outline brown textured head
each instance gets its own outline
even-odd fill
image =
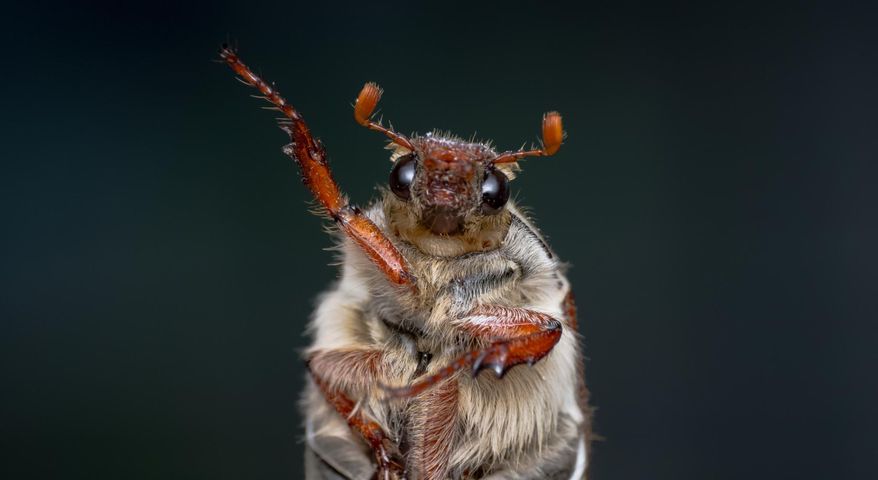
[[[469,142],[456,137],[434,133],[408,138],[382,126],[370,119],[383,91],[374,84],[368,82],[361,92],[355,106],[355,119],[362,125],[387,135],[395,152],[392,158],[395,162],[389,178],[390,189],[399,200],[406,203],[421,225],[435,235],[456,235],[465,233],[468,225],[477,225],[481,219],[502,213],[509,197],[508,183],[519,159],[530,156],[545,156],[554,154],[562,143],[563,133],[560,115],[556,112],[547,113],[543,118],[543,148],[504,152],[499,154],[486,143]]]
[[[496,153],[486,145],[464,142],[458,139],[429,134],[422,137],[415,137],[410,140],[413,150],[397,159],[391,175],[391,189],[399,197],[411,202],[419,212],[424,226],[437,234],[457,234],[463,229],[465,217],[481,204],[481,181]],[[408,172],[403,167],[406,162],[412,162],[416,170],[408,183]]]

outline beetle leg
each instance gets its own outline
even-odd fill
[[[591,414],[591,409],[588,404],[589,396],[589,392],[585,382],[585,371],[584,356],[579,354],[577,364],[577,388],[578,392],[577,397],[579,406],[582,412],[585,412],[589,417]],[[574,296],[571,290],[565,297],[563,305],[565,315],[572,330],[578,334],[580,334],[577,316],[577,309]],[[589,430],[585,434],[590,435]]]
[[[397,449],[378,423],[367,418],[362,411],[356,408],[356,403],[346,394],[344,390],[357,390],[367,387],[376,378],[381,355],[380,351],[360,350],[327,350],[314,353],[306,364],[316,385],[326,400],[347,422],[351,429],[359,433],[373,451],[377,467],[377,479],[388,480],[401,476],[404,468]]]
[[[448,464],[452,448],[455,443],[459,401],[458,383],[456,379],[448,379],[420,395],[413,402],[409,422],[411,433],[411,448],[408,454],[407,466],[413,474],[411,478],[432,479],[448,479]]]
[[[307,125],[299,112],[282,97],[277,90],[251,71],[239,58],[236,52],[225,45],[220,52],[221,58],[237,73],[244,83],[258,89],[264,98],[285,116],[280,123],[280,127],[289,135],[292,142],[283,148],[283,152],[291,158],[300,168],[303,181],[325,211],[340,227],[386,275],[392,283],[400,285],[414,285],[414,279],[402,255],[378,227],[358,209],[348,203],[333,178],[328,164],[325,149],[321,142],[313,137]]]
[[[476,308],[463,318],[457,328],[478,340],[491,342],[485,347],[473,350],[461,356],[436,373],[408,386],[396,387],[384,387],[389,398],[401,398],[414,396],[463,369],[469,368],[475,377],[482,369],[491,369],[499,379],[512,367],[525,363],[532,365],[548,354],[560,339],[562,331],[562,323],[549,315],[531,310],[490,305],[484,305]]]

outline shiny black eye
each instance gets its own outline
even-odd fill
[[[414,178],[416,169],[416,163],[414,154],[408,154],[397,159],[395,164],[390,174],[389,181],[389,185],[394,194],[398,197],[404,200],[408,200],[411,195],[410,188]]]
[[[509,196],[508,179],[504,173],[496,169],[492,168],[486,171],[485,178],[482,184],[482,211],[487,214],[496,214],[501,210],[508,200]]]

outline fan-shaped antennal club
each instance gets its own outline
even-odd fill
[[[492,163],[497,164],[517,162],[519,159],[531,156],[549,156],[553,155],[559,150],[564,138],[563,124],[561,115],[554,110],[543,115],[542,130],[543,143],[542,148],[530,150],[510,151],[502,153],[495,158]]]
[[[369,129],[383,133],[394,143],[410,150],[414,150],[408,139],[404,136],[371,120],[371,118],[384,91],[376,84],[372,82],[368,82],[364,86],[358,96],[354,108],[354,116],[357,123]]]

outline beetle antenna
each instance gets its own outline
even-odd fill
[[[373,122],[371,118],[384,91],[378,85],[372,82],[368,82],[364,86],[357,98],[354,108],[354,116],[357,123],[371,130],[380,132],[386,135],[394,143],[413,151],[413,147],[408,139],[404,136],[396,132],[391,128],[383,127],[380,122]]]
[[[515,162],[522,158],[532,156],[550,156],[555,154],[559,149],[565,136],[563,128],[561,115],[555,111],[544,114],[542,124],[542,148],[538,149],[512,151],[501,153],[491,162],[495,164],[510,163]]]

